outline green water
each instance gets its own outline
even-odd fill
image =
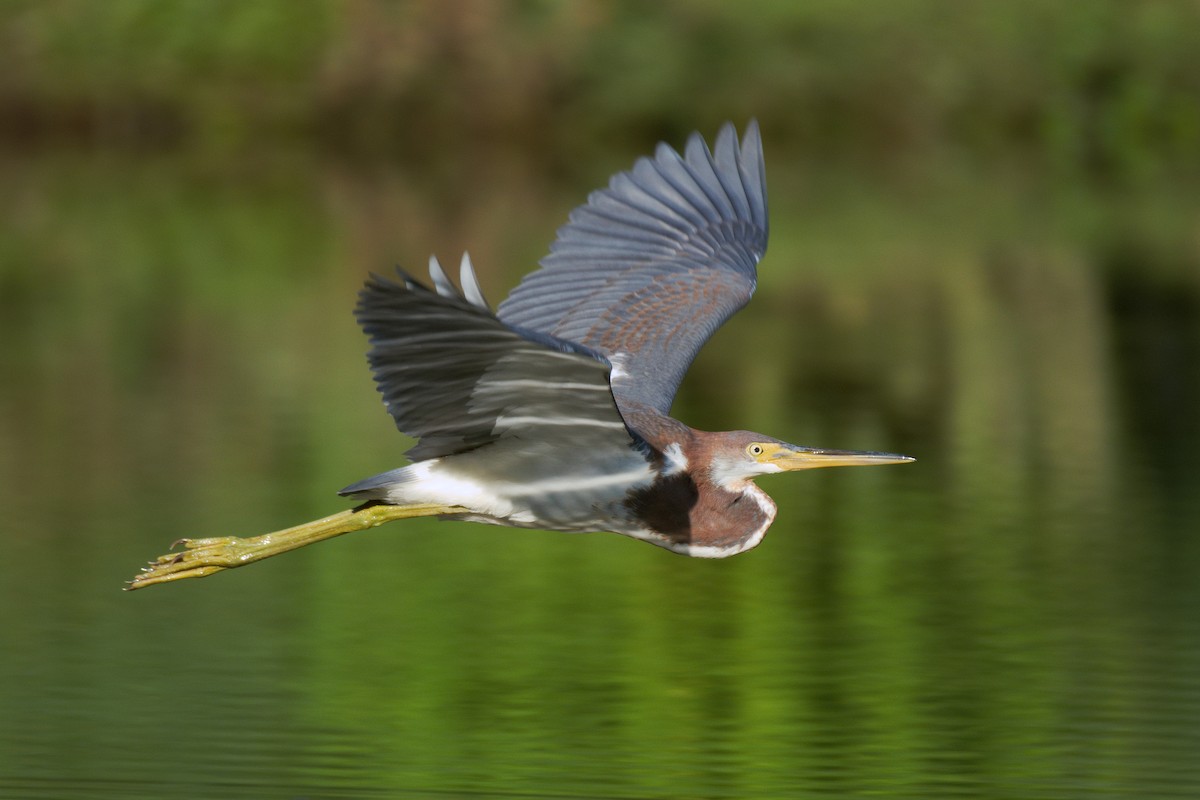
[[[532,266],[571,206],[633,154],[618,154],[577,182],[492,153],[410,167],[355,166],[284,153],[244,162],[58,155],[0,161],[0,781],[2,797],[980,797],[985,798],[1196,797],[1200,790],[1200,196],[1195,181],[1151,174],[1127,184],[939,161],[870,169],[802,162],[768,149],[773,235],[754,303],[718,334],[691,372],[674,412],[697,428],[751,428],[803,444],[912,453],[914,466],[828,471],[761,480],[781,510],[762,546],[730,561],[689,560],[616,535],[573,536],[421,521],[391,525],[202,580],[125,595],[121,582],[180,535],[258,534],[342,509],[336,488],[399,464],[405,447],[375,396],[350,310],[364,274],[470,249],[493,304]]]

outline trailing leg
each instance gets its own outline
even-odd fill
[[[378,504],[339,513],[293,527],[254,537],[225,537],[178,540],[172,547],[183,545],[183,551],[163,555],[154,560],[129,582],[126,591],[183,579],[203,577],[223,570],[237,567],[347,533],[372,528],[394,520],[427,516],[436,516],[467,512],[464,507],[437,505],[416,505],[402,506]]]

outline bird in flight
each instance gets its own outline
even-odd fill
[[[379,391],[399,430],[418,441],[406,454],[412,463],[349,485],[339,492],[356,503],[354,509],[263,536],[179,540],[184,549],[157,558],[128,584],[130,589],[210,574],[395,519],[423,516],[568,532],[615,532],[692,557],[723,558],[757,546],[775,517],[776,505],[753,481],[760,475],[821,467],[905,463],[914,459],[896,454],[797,446],[751,431],[704,432],[669,417],[676,390],[699,349],[720,325],[749,301],[757,283],[756,265],[767,250],[768,224],[763,152],[759,128],[752,120],[740,141],[732,124],[723,126],[712,149],[694,132],[682,153],[660,143],[653,158],[642,158],[572,212],[537,270],[527,275],[494,312],[486,303],[468,256],[463,257],[456,286],[435,258],[429,259],[430,286],[399,270],[394,278],[372,276],[361,291],[355,315],[370,341],[368,360]]]

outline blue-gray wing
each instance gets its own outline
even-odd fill
[[[613,366],[612,387],[619,405],[644,404],[667,414],[686,370],[703,344],[724,321],[748,302],[756,285],[756,265],[766,251],[768,235],[767,206],[762,146],[758,125],[752,120],[740,143],[731,123],[721,129],[712,152],[697,133],[689,138],[684,155],[661,143],[653,159],[641,158],[630,171],[614,175],[608,187],[590,194],[587,204],[574,210],[538,270],[525,277],[497,309],[502,321],[585,345],[607,357]]]
[[[454,287],[434,259],[430,264],[436,293],[401,272],[399,282],[372,276],[361,292],[355,316],[370,339],[369,363],[386,406],[401,431],[420,440],[407,454],[414,461],[463,452],[511,435],[531,439],[552,437],[557,441],[576,444],[582,453],[603,446],[633,446],[633,441],[616,406],[608,380],[609,363],[581,346],[532,331],[520,331],[502,322],[486,307],[468,263],[464,258],[463,293]]]

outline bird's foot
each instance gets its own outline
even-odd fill
[[[261,552],[265,543],[260,541],[271,536],[248,538],[232,537],[220,537],[193,539],[183,538],[172,544],[172,550],[182,545],[185,549],[159,556],[130,581],[127,588],[131,590],[182,579],[206,576],[225,569],[236,567],[265,556]]]

